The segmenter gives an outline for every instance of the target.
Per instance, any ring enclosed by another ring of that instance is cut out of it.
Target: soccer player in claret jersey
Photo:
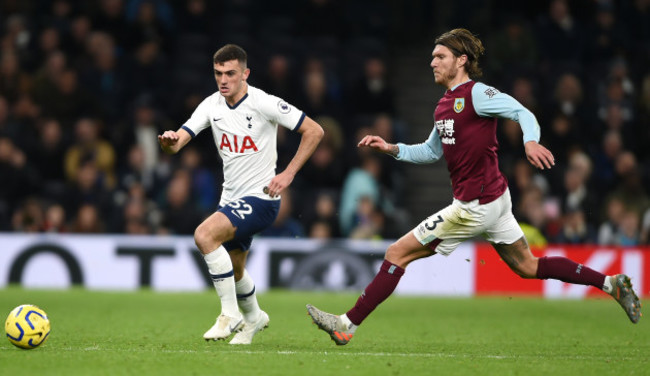
[[[389,246],[379,272],[347,313],[336,315],[322,311],[311,305],[307,305],[308,312],[318,327],[328,333],[337,345],[347,345],[357,328],[370,313],[393,292],[408,264],[415,260],[437,254],[448,256],[465,240],[481,235],[488,240],[510,268],[522,278],[555,279],[570,283],[594,286],[610,294],[623,308],[633,324],[639,321],[641,306],[627,275],[608,276],[563,257],[535,257],[531,252],[523,233],[513,215],[511,199],[506,180],[498,168],[496,128],[498,118],[509,118],[519,123],[523,131],[523,140],[528,161],[539,169],[550,169],[554,164],[553,154],[539,143],[540,133],[539,126],[533,114],[510,96],[473,79],[481,76],[477,58],[485,52],[480,40],[466,29],[454,29],[437,37],[430,64],[437,84],[448,89],[435,108],[433,130],[425,142],[412,145],[390,144],[378,136],[366,135],[357,145],[388,154],[399,160],[414,163],[432,163],[445,156],[450,174],[454,199],[450,205],[427,218],[411,231]]]
[[[250,71],[247,67],[247,54],[241,47],[230,44],[218,49],[213,58],[213,65],[218,91],[201,102],[184,125],[177,131],[168,130],[157,138],[164,152],[171,154],[177,153],[197,134],[204,129],[211,128],[215,143],[223,163],[224,182],[218,210],[199,225],[194,234],[196,244],[203,255],[221,303],[221,312],[214,325],[202,336],[207,340],[219,340],[228,338],[231,334],[236,333],[229,344],[250,344],[255,334],[268,326],[269,316],[258,306],[253,279],[246,271],[245,266],[253,235],[271,225],[278,214],[281,192],[291,184],[296,174],[316,148],[323,136],[322,127],[293,106],[281,99],[249,85],[247,81]],[[277,155],[276,141],[278,124],[301,134],[301,141],[295,154],[283,172],[275,174]]]

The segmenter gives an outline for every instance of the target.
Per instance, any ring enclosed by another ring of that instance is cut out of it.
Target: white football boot
[[[261,310],[258,320],[254,322],[246,322],[242,330],[235,334],[234,338],[229,342],[231,345],[242,344],[251,344],[254,336],[259,332],[263,330],[268,327],[269,323],[269,317],[267,313]]]
[[[244,321],[242,316],[236,318],[228,316],[221,314],[217,319],[215,324],[202,336],[206,341],[211,340],[222,340],[228,338],[232,334],[241,330],[244,326]]]

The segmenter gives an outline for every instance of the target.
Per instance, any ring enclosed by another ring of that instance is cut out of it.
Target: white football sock
[[[249,322],[253,322],[258,319],[261,312],[256,296],[255,289],[255,284],[245,268],[243,276],[240,280],[235,282],[237,297],[237,301],[246,321]]]
[[[241,317],[237,304],[234,277],[232,262],[228,253],[224,247],[220,246],[221,247],[203,256],[207,265],[216,290],[221,302],[221,313],[231,317]]]
[[[608,293],[611,294],[613,290],[614,286],[613,285],[613,280],[612,282],[613,277],[609,276],[606,276],[602,289],[603,291]]]
[[[344,314],[340,316],[341,319],[346,328],[353,333],[355,332],[358,327],[357,325],[353,324],[347,316],[347,314]]]

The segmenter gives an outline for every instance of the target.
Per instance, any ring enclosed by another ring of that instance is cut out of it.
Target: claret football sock
[[[240,280],[235,282],[237,301],[246,321],[251,322],[257,321],[261,313],[256,296],[255,289],[255,285],[253,280],[245,269],[244,274]]]
[[[207,265],[216,290],[221,300],[221,313],[234,318],[241,317],[237,303],[233,267],[230,257],[224,246],[220,247],[204,256]]]
[[[346,313],[346,317],[355,325],[360,325],[365,318],[381,303],[390,296],[395,289],[405,271],[404,269],[385,260],[384,260],[379,271],[373,280],[366,288],[357,301],[354,307]]]
[[[605,275],[582,264],[579,264],[565,257],[554,257],[547,256],[539,258],[537,274],[537,279],[555,279],[570,283],[594,286],[602,290],[606,279]]]

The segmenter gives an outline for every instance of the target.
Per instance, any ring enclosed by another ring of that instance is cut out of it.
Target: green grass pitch
[[[148,291],[118,293],[89,291],[76,289],[61,291],[24,290],[12,287],[0,291],[0,309],[3,319],[14,306],[25,303],[37,304],[48,313],[52,327],[50,337],[42,347],[32,350],[17,349],[5,339],[0,342],[0,374],[9,375],[374,375],[649,375],[650,369],[650,318],[643,319],[636,325],[630,323],[621,308],[611,298],[580,300],[549,300],[521,297],[492,297],[465,299],[392,296],[369,317],[348,346],[338,347],[312,323],[305,310],[306,302],[336,313],[342,313],[355,302],[357,294],[344,294],[274,291],[259,295],[260,304],[271,316],[270,327],[258,335],[251,346],[232,346],[225,342],[204,342],[202,335],[213,323],[218,311],[218,301],[215,293],[160,293]]]

